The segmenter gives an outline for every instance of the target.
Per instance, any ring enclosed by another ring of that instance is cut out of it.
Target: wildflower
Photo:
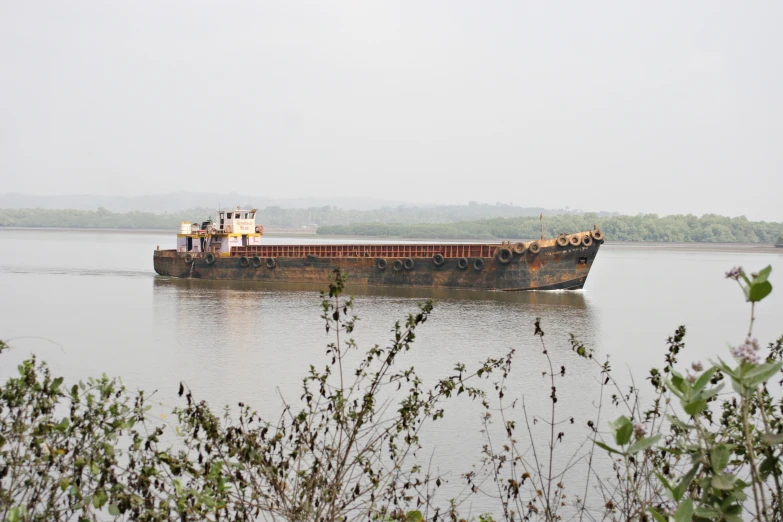
[[[697,377],[695,374],[688,372],[687,377],[688,382],[692,383],[692,384],[696,382],[697,378]]]
[[[741,275],[743,274],[743,268],[738,266],[733,268],[729,271],[725,273],[726,278],[737,280],[738,280]]]
[[[691,366],[694,371],[698,372],[703,371],[703,366],[700,360],[695,362],[693,362]]]
[[[637,422],[633,424],[633,428],[636,438],[643,438],[646,433],[646,426],[643,424]]]
[[[748,337],[745,341],[745,343],[731,350],[732,355],[736,358],[741,360],[749,364],[757,365],[761,363],[761,357],[759,353],[760,347],[759,343],[757,339]]]

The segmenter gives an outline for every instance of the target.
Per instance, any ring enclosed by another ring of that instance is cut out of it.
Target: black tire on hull
[[[484,267],[485,264],[483,259],[479,258],[478,258],[474,260],[473,264],[473,268],[477,271],[481,271]]]
[[[467,258],[462,257],[458,260],[457,264],[458,268],[463,269],[463,270],[467,268],[469,264],[469,262]]]
[[[511,262],[513,257],[512,251],[508,248],[500,248],[495,256],[497,260],[500,264],[507,264]]]
[[[216,257],[214,253],[210,252],[206,254],[205,259],[206,263],[210,265],[214,263],[216,259]]]
[[[383,258],[379,258],[376,262],[376,265],[378,269],[382,271],[386,269],[388,265],[388,264],[387,260]]]
[[[272,269],[276,267],[276,261],[275,259],[270,257],[271,258],[267,258],[266,263],[267,268]]]
[[[441,266],[445,263],[445,259],[443,255],[438,253],[433,256],[433,263],[436,267],[440,267]]]

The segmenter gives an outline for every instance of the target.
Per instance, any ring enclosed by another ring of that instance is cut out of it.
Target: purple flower
[[[695,374],[688,372],[687,376],[687,380],[691,383],[693,384],[694,383],[697,381],[697,377]]]
[[[694,371],[698,372],[703,371],[703,366],[700,360],[695,362],[693,362],[691,366]]]
[[[736,358],[741,360],[749,364],[757,365],[761,363],[761,357],[759,353],[760,347],[759,343],[757,339],[748,337],[745,341],[745,343],[731,350],[732,355]]]
[[[738,266],[733,268],[725,274],[726,278],[737,280],[738,280],[741,275],[743,274],[743,268]]]
[[[646,433],[646,427],[645,425],[641,423],[635,422],[633,426],[634,433],[637,439],[640,438],[644,437]]]

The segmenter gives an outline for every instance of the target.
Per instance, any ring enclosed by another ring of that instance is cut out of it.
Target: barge
[[[153,262],[155,271],[160,275],[171,277],[325,285],[333,270],[338,267],[347,274],[351,285],[514,291],[535,290],[582,289],[605,235],[596,227],[592,230],[560,235],[552,238],[521,242],[477,243],[378,244],[308,244],[274,245],[262,243],[263,227],[255,223],[256,209],[238,209],[218,211],[218,222],[181,223],[176,249],[154,251]]]

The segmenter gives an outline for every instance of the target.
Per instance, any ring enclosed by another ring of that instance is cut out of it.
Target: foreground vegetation
[[[526,209],[504,205],[482,205],[436,207],[427,209],[410,207],[369,211],[354,211],[325,207],[306,209],[286,209],[271,207],[259,210],[257,222],[271,228],[317,227],[317,233],[324,235],[350,235],[366,237],[386,237],[440,239],[535,239],[541,234],[537,209],[533,216]],[[544,220],[545,235],[552,238],[558,234],[591,229],[597,223],[611,240],[620,241],[776,243],[783,240],[783,223],[753,222],[743,217],[731,218],[715,215],[694,216],[682,215],[659,217],[655,215],[628,216],[568,213],[546,214]],[[25,209],[0,209],[0,227],[48,227],[158,229],[176,230],[180,221],[204,221],[215,214],[211,209],[195,209],[174,214],[130,213],[114,213],[104,209],[93,211]],[[507,217],[515,212],[528,212],[518,217]],[[463,220],[488,217],[492,219]]]
[[[783,336],[765,350],[753,336],[755,307],[772,292],[769,267],[751,275],[736,267],[726,277],[739,284],[751,311],[746,340],[730,348],[728,361],[679,363],[685,349],[683,326],[669,338],[662,368],[650,370],[644,392],[635,384],[628,387],[615,380],[609,361],[598,361],[590,348],[571,335],[571,349],[557,355],[546,346],[543,319],[532,324],[524,365],[539,363],[549,386],[542,398],[552,407],[545,417],[529,414],[524,397],[509,397],[507,385],[518,357],[515,349],[472,366],[457,363],[449,374],[428,386],[405,361],[420,327],[429,320],[433,303],[426,303],[392,328],[391,342],[361,351],[350,336],[357,326],[351,300],[343,297],[344,276],[337,271],[327,294],[322,294],[321,316],[333,342],[327,344],[323,369],[313,365],[303,380],[299,400],[283,403],[278,418],[262,419],[247,403],[216,412],[183,383],[178,385],[182,403],[169,426],[152,417],[145,392],[130,392],[118,380],[105,377],[70,383],[51,375],[47,365],[33,358],[19,365],[19,374],[0,387],[0,514],[3,520],[137,520],[160,521],[231,520],[342,521],[355,520],[461,520],[464,498],[481,496],[492,509],[477,520],[533,520],[780,521],[782,515],[781,456],[783,445],[783,402],[780,398]],[[422,467],[412,455],[423,446],[422,428],[447,415],[449,400],[460,395],[471,398],[484,409],[482,434],[487,441],[474,466],[464,466],[465,493],[442,498],[438,493],[445,481],[432,466]],[[578,422],[558,405],[570,362],[581,357],[596,369],[595,410]],[[582,439],[574,454],[555,459],[564,438]]]

